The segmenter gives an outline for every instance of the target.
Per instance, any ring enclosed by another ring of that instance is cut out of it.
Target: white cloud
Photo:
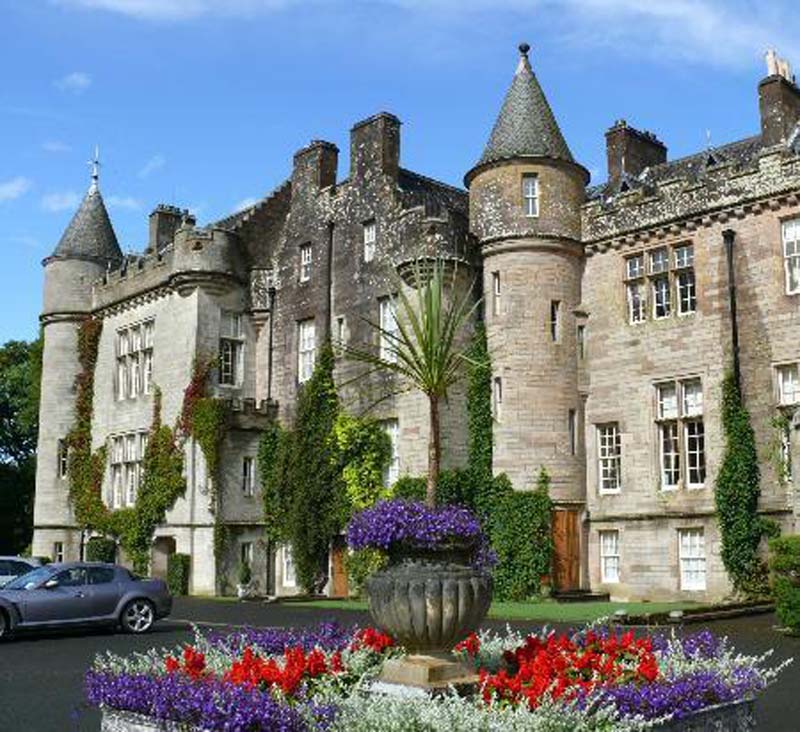
[[[43,142],[41,146],[44,151],[52,153],[60,153],[69,152],[73,149],[64,142],[57,140],[48,140]]]
[[[0,203],[7,201],[14,200],[20,197],[30,190],[33,184],[31,180],[25,177],[19,176],[0,183]]]
[[[76,208],[80,202],[80,198],[79,194],[73,191],[65,191],[63,192],[56,192],[47,194],[42,197],[41,205],[44,210],[51,212],[58,212]]]
[[[235,214],[253,206],[257,203],[259,199],[252,197],[247,197],[237,203],[233,210]]]
[[[126,196],[110,195],[105,200],[110,208],[123,209],[133,211],[137,211],[141,209],[142,205],[140,201],[130,196]]]
[[[138,177],[143,179],[149,177],[154,172],[164,167],[166,160],[161,154],[156,154],[148,160],[138,173]]]
[[[54,82],[55,86],[62,91],[77,94],[83,93],[92,83],[92,79],[87,73],[76,71],[68,74]]]
[[[208,14],[235,16],[249,16],[257,13],[280,8],[292,3],[292,0],[53,0],[56,4],[91,9],[110,11],[141,19],[160,21],[176,21],[189,19]]]

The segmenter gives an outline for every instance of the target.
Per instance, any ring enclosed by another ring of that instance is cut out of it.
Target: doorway
[[[580,549],[579,510],[558,508],[553,511],[553,519],[552,530],[554,550],[553,557],[553,577],[554,589],[558,591],[570,591],[580,589]]]

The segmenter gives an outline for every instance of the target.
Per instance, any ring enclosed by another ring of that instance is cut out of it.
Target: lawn
[[[500,620],[525,620],[547,622],[590,622],[599,618],[613,615],[617,610],[624,609],[630,615],[637,616],[699,607],[697,603],[643,602],[591,602],[561,603],[550,600],[535,602],[493,602],[489,612],[489,618]],[[355,610],[367,610],[367,601],[353,600],[332,600],[299,601],[290,603],[300,607],[310,607],[322,609]]]

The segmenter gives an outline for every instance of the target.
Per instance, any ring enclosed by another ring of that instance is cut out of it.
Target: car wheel
[[[10,625],[7,616],[4,611],[0,610],[0,641],[1,641],[9,637],[10,631]]]
[[[122,627],[127,633],[140,634],[146,632],[152,627],[155,619],[155,615],[153,606],[151,602],[145,599],[137,599],[128,603],[122,611],[121,622]]]

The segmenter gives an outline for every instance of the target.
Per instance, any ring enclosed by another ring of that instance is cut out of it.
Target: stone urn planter
[[[388,566],[370,577],[366,584],[370,613],[376,624],[393,637],[412,654],[448,654],[456,644],[478,628],[486,616],[492,599],[493,580],[489,573],[470,566],[472,550],[466,547],[443,546],[435,548],[395,548],[390,552]]]

